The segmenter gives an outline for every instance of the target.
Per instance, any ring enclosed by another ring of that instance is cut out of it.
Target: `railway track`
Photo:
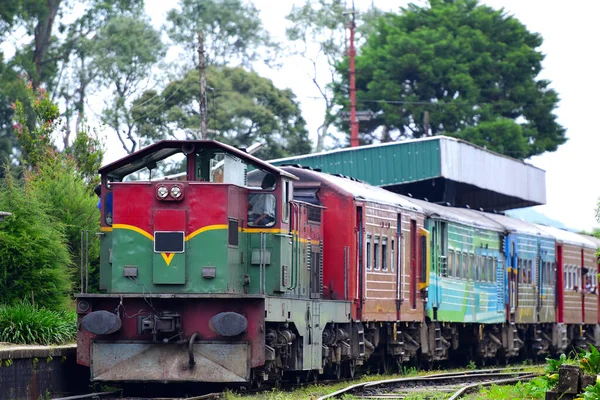
[[[401,378],[359,383],[347,387],[319,398],[321,400],[340,398],[345,395],[352,395],[356,398],[363,399],[401,399],[411,394],[424,391],[433,392],[443,392],[448,394],[450,400],[455,400],[480,386],[486,386],[494,384],[505,384],[531,379],[539,375],[525,370],[527,368],[498,368],[490,369],[436,374],[425,376]]]
[[[488,386],[494,384],[507,384],[531,379],[539,375],[530,371],[531,367],[511,367],[433,374],[431,375],[390,379],[352,384],[344,388],[319,398],[318,400],[334,399],[351,394],[354,398],[368,400],[401,399],[409,395],[425,391],[442,393],[446,393],[449,400],[455,400],[481,386]],[[218,392],[189,397],[155,397],[123,396],[121,391],[94,393],[61,398],[53,400],[181,400],[216,400],[225,398],[225,392]],[[255,394],[272,389],[274,387],[268,386],[262,388],[242,391],[246,394]],[[283,385],[282,389],[290,390],[312,383],[308,383]],[[314,383],[322,384],[338,383],[342,381],[323,380]],[[348,383],[356,379],[349,379]]]

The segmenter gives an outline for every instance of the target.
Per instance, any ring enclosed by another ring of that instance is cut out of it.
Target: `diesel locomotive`
[[[101,168],[100,213],[100,293],[77,295],[78,331],[77,362],[90,367],[91,379],[97,382],[210,382],[259,384],[287,379],[314,379],[322,374],[352,377],[357,368],[367,365],[386,371],[407,362],[425,363],[461,357],[486,361],[558,353],[572,346],[600,345],[596,251],[600,242],[581,235],[479,211],[447,207],[399,195],[349,177],[333,175],[297,166],[275,167],[241,150],[212,140],[182,141],[166,140],[151,145]],[[160,175],[166,170],[179,173],[176,178]]]

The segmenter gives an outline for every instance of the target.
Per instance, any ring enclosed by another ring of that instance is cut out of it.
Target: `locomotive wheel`
[[[344,370],[344,376],[347,378],[354,378],[355,374],[355,370],[356,362],[355,360],[349,360],[343,364]]]

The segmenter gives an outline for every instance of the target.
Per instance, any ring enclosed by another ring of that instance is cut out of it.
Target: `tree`
[[[558,96],[547,80],[536,80],[544,56],[536,49],[543,43],[540,35],[529,32],[523,24],[505,12],[481,5],[475,0],[430,0],[428,7],[410,5],[399,14],[388,14],[379,18],[375,27],[356,59],[357,103],[361,109],[369,109],[376,113],[376,119],[360,123],[361,139],[365,144],[377,139],[385,141],[442,134],[458,137],[510,156],[523,159],[549,151],[554,151],[566,141],[564,128],[558,124],[552,112],[557,105]],[[348,109],[346,76],[348,60],[338,64],[338,71],[343,77],[343,84],[336,86],[336,103]]]
[[[323,151],[325,139],[330,136],[329,128],[335,122],[333,94],[333,84],[339,80],[336,74],[336,66],[338,62],[344,56],[347,45],[345,31],[350,19],[345,8],[345,3],[341,0],[308,0],[301,6],[294,5],[286,18],[293,23],[286,30],[286,36],[296,47],[294,53],[299,55],[308,61],[311,67],[310,78],[317,89],[325,104],[325,109],[323,121],[317,130],[317,136],[316,151]],[[357,27],[357,46],[361,43],[366,33],[370,33],[372,22],[382,13],[372,6],[366,13],[362,14],[357,13],[356,21]],[[326,76],[320,76],[318,72],[320,64],[326,64],[329,72]]]
[[[95,52],[95,64],[98,69],[99,78],[107,85],[112,87],[115,97],[108,102],[102,116],[103,121],[115,131],[125,151],[130,154],[135,151],[138,143],[134,130],[135,122],[131,114],[128,102],[137,91],[141,89],[142,84],[148,76],[152,67],[164,54],[164,46],[160,39],[160,34],[146,21],[136,16],[122,16],[111,19],[98,34],[96,45],[100,51]]]
[[[210,138],[215,139],[241,147],[247,147],[256,142],[264,143],[264,147],[256,155],[261,158],[271,159],[294,154],[304,154],[310,152],[310,144],[307,131],[298,104],[292,91],[288,89],[282,90],[275,87],[272,81],[240,67],[235,68],[211,66],[207,70],[207,85],[212,88],[208,124]],[[200,124],[198,108],[199,88],[199,76],[197,70],[190,70],[183,79],[170,82],[162,92],[148,91],[133,102],[132,112],[138,135],[148,143],[159,139],[176,138],[197,139]]]
[[[260,18],[258,9],[251,3],[247,3],[243,0],[179,0],[180,9],[173,9],[168,12],[167,19],[167,32],[170,38],[185,49],[185,53],[193,61],[193,65],[197,65],[197,32],[203,32],[209,64],[231,65],[235,64],[247,66],[254,61],[262,60],[269,62],[274,58],[277,50],[277,44],[271,39]]]

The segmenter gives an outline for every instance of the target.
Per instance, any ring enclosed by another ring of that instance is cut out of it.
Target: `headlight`
[[[163,186],[159,186],[157,190],[157,194],[159,198],[163,198],[163,199],[167,197],[169,192],[167,188],[168,187]]]
[[[173,186],[170,192],[172,197],[177,198],[178,198],[181,196],[182,192],[181,188],[178,186]]]

